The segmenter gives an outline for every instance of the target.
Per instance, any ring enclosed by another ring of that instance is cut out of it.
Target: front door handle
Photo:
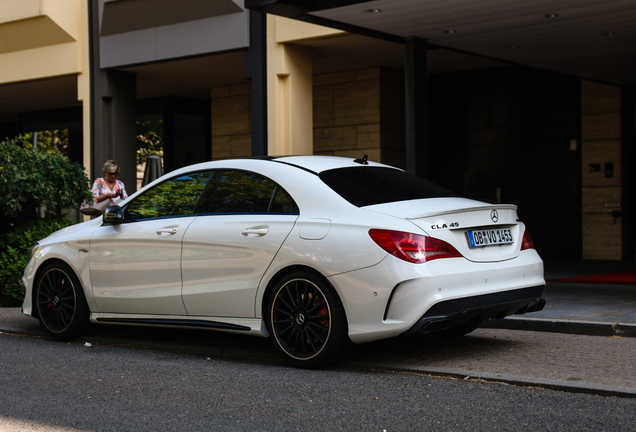
[[[179,229],[178,227],[170,227],[168,228],[163,228],[156,231],[156,234],[159,235],[165,235],[163,234],[173,235],[177,233]]]
[[[242,235],[246,236],[253,235],[265,236],[268,232],[268,226],[255,226],[257,227],[252,227],[244,230],[242,231]]]

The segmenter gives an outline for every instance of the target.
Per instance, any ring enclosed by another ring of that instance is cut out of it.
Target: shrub
[[[58,218],[50,219],[33,219],[21,225],[12,228],[0,235],[0,307],[20,306],[24,297],[19,285],[25,268],[28,263],[30,249],[37,241],[46,237],[52,233],[71,224],[69,221]]]
[[[0,217],[19,223],[21,216],[35,207],[45,207],[49,215],[59,216],[64,208],[79,208],[83,200],[91,198],[89,181],[82,167],[61,154],[27,148],[30,144],[21,138],[0,142],[0,194],[3,198],[0,202]]]
[[[89,179],[80,165],[71,161],[66,157],[53,151],[34,150],[30,144],[21,138],[0,142],[0,223],[0,306],[17,306],[21,304],[23,296],[19,283],[28,261],[30,248],[39,240],[72,223],[61,218],[63,208],[79,208],[83,200],[91,198]],[[46,211],[46,219],[35,218],[35,207],[44,207]]]

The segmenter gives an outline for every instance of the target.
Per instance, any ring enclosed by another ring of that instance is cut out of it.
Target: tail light
[[[531,249],[535,249],[533,242],[528,230],[526,229],[524,233],[521,246],[521,250]]]
[[[434,238],[416,234],[404,232],[385,230],[371,229],[369,232],[370,237],[383,249],[394,256],[408,262],[415,263],[422,263],[436,259],[442,258],[463,257],[452,245]]]

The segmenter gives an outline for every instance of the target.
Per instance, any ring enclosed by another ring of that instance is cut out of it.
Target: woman
[[[117,161],[113,160],[107,160],[103,166],[104,178],[97,178],[94,183],[91,189],[95,202],[101,202],[107,199],[111,199],[109,205],[117,204],[128,197],[126,193],[124,183],[118,180],[117,177],[120,171],[120,167]]]

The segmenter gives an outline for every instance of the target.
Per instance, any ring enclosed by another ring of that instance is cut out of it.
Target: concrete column
[[[93,176],[91,135],[92,137],[91,114],[91,81],[90,77],[91,73],[91,44],[92,10],[92,4],[90,0],[87,2],[80,2],[81,14],[81,33],[82,37],[81,58],[82,72],[78,76],[78,100],[82,100],[82,164],[90,180]],[[84,219],[88,219],[87,215]]]
[[[265,13],[254,11],[249,11],[250,17],[250,46],[245,55],[245,77],[251,79],[251,134],[252,156],[262,156],[267,155],[268,144],[267,103],[268,98],[267,91],[267,37],[266,33],[267,23],[267,17]]]
[[[428,101],[426,47],[426,41],[416,37],[411,37],[405,39],[405,77],[406,121],[406,171],[428,179],[430,159],[429,155],[428,118]]]
[[[91,156],[91,168],[92,180],[103,175],[102,168],[105,161],[112,158],[119,162],[121,169],[119,180],[123,181],[129,195],[136,190],[136,78],[135,74],[118,71],[102,70],[100,66],[100,47],[98,5],[98,0],[90,0],[90,41],[91,47],[90,70],[90,102]]]
[[[268,155],[296,155],[313,153],[313,112],[312,79],[312,52],[310,48],[276,42],[276,24],[275,17],[268,15],[267,30],[267,62],[268,78],[267,85],[268,105],[267,109],[268,127]]]
[[[625,237],[623,254],[626,259],[636,259],[636,150],[636,92],[631,89],[622,88],[623,114],[623,148],[622,157],[625,164],[624,175],[623,202],[624,202],[623,227]]]
[[[136,190],[136,79],[135,74],[113,71],[104,71],[99,73],[96,79],[101,85],[94,87],[91,100],[92,110],[92,119],[91,123],[92,133],[93,163],[93,177],[102,177],[102,168],[105,161],[113,158],[119,162],[121,169],[119,180],[123,181],[129,194]]]

